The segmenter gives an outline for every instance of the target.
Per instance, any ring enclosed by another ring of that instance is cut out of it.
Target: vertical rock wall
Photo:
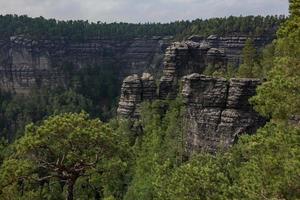
[[[242,51],[248,38],[243,36],[235,37],[218,37],[213,35],[205,39],[201,37],[197,36],[190,37],[187,41],[173,43],[170,47],[167,48],[164,60],[163,76],[161,77],[159,86],[160,90],[159,97],[163,99],[169,98],[173,99],[178,92],[178,84],[180,79],[185,75],[193,73],[203,73],[207,66],[212,65],[217,69],[224,69],[224,71],[229,63],[231,65],[237,68],[242,61]],[[266,38],[256,37],[258,38],[253,38],[255,47],[259,50],[267,44],[273,39],[265,37]]]
[[[265,123],[265,119],[260,116],[253,110],[248,101],[250,97],[254,96],[256,87],[260,84],[260,81],[255,79],[232,79],[228,81],[226,79],[220,78],[207,77],[199,74],[194,74],[183,77],[183,88],[182,93],[186,106],[185,124],[187,133],[187,150],[190,155],[194,152],[204,151],[214,153],[219,149],[225,149],[231,146],[240,135],[246,133],[250,134],[254,132]]]
[[[121,94],[119,102],[119,106],[117,111],[119,116],[122,117],[134,119],[138,118],[139,114],[139,107],[141,102],[144,101],[151,101],[155,99],[156,99],[156,87],[153,76],[147,73],[144,73],[141,77],[136,74],[134,75],[128,76],[128,77],[124,79],[121,90]]]
[[[65,87],[73,77],[69,74],[75,73],[81,69],[90,66],[105,67],[109,66],[115,77],[121,81],[127,76],[133,74],[137,74],[141,75],[144,72],[157,72],[158,75],[162,70],[162,62],[165,48],[169,43],[170,38],[157,37],[149,38],[138,38],[125,40],[101,39],[95,39],[91,38],[84,41],[72,41],[61,38],[61,39],[50,40],[45,39],[36,41],[22,36],[13,36],[8,40],[0,40],[0,89],[11,91],[18,93],[25,93],[35,87],[45,86],[50,87],[60,86]]]
[[[186,141],[186,150],[189,155],[201,151],[214,153],[220,149],[226,149],[232,145],[240,135],[245,133],[252,134],[265,123],[265,119],[260,116],[256,113],[248,102],[249,98],[255,95],[256,88],[261,82],[256,79],[235,79],[227,80],[223,78],[217,78],[200,75],[205,69],[210,64],[220,67],[226,67],[227,63],[236,66],[241,62],[242,58],[241,53],[247,39],[246,37],[230,37],[220,38],[216,36],[211,36],[206,39],[194,36],[187,41],[181,42],[176,42],[167,48],[164,59],[164,65],[163,74],[160,80],[157,95],[157,99],[174,99],[181,92],[186,106],[186,112],[184,118]],[[120,99],[118,112],[119,116],[135,119],[139,117],[138,108],[142,100],[152,100],[156,98],[155,89],[155,84],[153,80],[140,78],[136,75],[125,79],[121,91],[122,95]],[[254,38],[255,45],[258,49],[267,44],[268,40],[263,38]],[[180,80],[182,84],[181,91],[179,91],[179,86]],[[152,77],[148,75],[144,77]]]
[[[250,134],[255,133],[258,128],[264,125],[265,119],[255,112],[249,103],[249,98],[255,95],[256,88],[261,82],[257,79],[230,79],[229,81],[223,78],[217,78],[201,75],[197,73],[182,77],[182,89],[180,92],[183,98],[186,107],[186,111],[183,119],[186,132],[186,149],[189,156],[195,152],[203,151],[213,153],[221,149],[226,149],[232,145],[241,134]],[[144,74],[142,78],[137,75],[128,76],[124,81],[122,87],[118,111],[118,116],[133,119],[138,119],[139,115],[139,106],[144,101],[151,101],[160,98],[156,96],[156,86],[152,76],[149,74]]]

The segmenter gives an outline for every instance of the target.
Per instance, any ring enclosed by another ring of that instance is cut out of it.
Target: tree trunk
[[[66,200],[73,200],[74,196],[73,191],[74,193],[74,188],[75,180],[68,180],[67,185],[67,196]]]

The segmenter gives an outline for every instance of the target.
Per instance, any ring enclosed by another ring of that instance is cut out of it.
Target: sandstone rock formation
[[[194,152],[204,151],[214,153],[219,149],[225,149],[231,146],[235,142],[239,135],[246,133],[250,134],[254,132],[265,123],[265,119],[258,115],[252,108],[248,101],[250,97],[254,96],[256,88],[261,82],[255,79],[232,79],[228,81],[223,78],[216,78],[199,75],[204,71],[207,66],[211,64],[218,67],[225,67],[228,63],[236,67],[242,60],[241,53],[247,39],[246,37],[218,37],[213,35],[205,39],[199,36],[191,36],[188,41],[174,43],[167,48],[164,59],[163,75],[160,79],[157,95],[157,99],[174,99],[181,92],[186,106],[186,111],[184,119],[186,133],[186,145],[187,153],[190,155]],[[135,119],[139,117],[138,107],[143,100],[151,100],[155,99],[155,85],[152,79],[139,78],[136,74],[135,76],[124,79],[118,111],[119,116]],[[254,38],[255,45],[258,49],[268,43],[268,39],[264,38]],[[179,91],[179,85],[181,79],[182,89],[183,90]]]
[[[248,101],[250,97],[254,96],[256,88],[261,82],[257,79],[231,79],[228,81],[223,78],[208,77],[197,73],[193,73],[182,78],[182,88],[181,93],[186,107],[186,111],[183,119],[185,128],[186,142],[186,149],[189,156],[194,152],[204,151],[214,153],[220,149],[226,149],[232,145],[240,135],[245,133],[250,134],[255,133],[258,128],[264,125],[265,119],[255,112]],[[119,104],[118,113],[119,116],[135,120],[139,118],[139,110],[140,104],[144,101],[150,101],[161,98],[156,95],[156,87],[153,77],[149,74],[143,74],[143,76],[133,75],[126,78],[123,82]]]
[[[255,90],[260,81],[255,79],[232,79],[228,82],[226,79],[209,77],[194,73],[190,75],[183,77],[183,85],[182,94],[186,107],[186,112],[184,121],[186,127],[186,135],[187,151],[189,155],[195,152],[204,151],[214,153],[219,149],[225,149],[231,146],[240,135],[246,133],[250,134],[254,132],[265,123],[265,119],[260,116],[253,110],[248,101],[251,96],[255,95]]]
[[[159,85],[160,90],[159,97],[162,99],[170,98],[174,98],[178,92],[177,84],[179,80],[182,76],[193,72],[197,72],[201,73],[205,68],[205,62],[204,53],[202,48],[200,48],[200,44],[195,42],[189,41],[183,42],[177,42],[173,43],[170,47],[168,47],[165,54],[164,63],[163,75],[160,80],[160,87]]]
[[[151,101],[155,99],[156,97],[156,87],[153,76],[152,76],[148,73],[144,73],[141,78],[137,74],[129,76],[125,78],[122,85],[121,94],[119,102],[119,106],[117,111],[119,116],[127,118],[135,119],[138,118],[139,114],[139,107],[141,102],[144,101]]]
[[[36,86],[65,86],[70,81],[71,77],[64,71],[63,66],[67,64],[72,66],[72,70],[78,70],[90,65],[104,65],[106,62],[115,67],[114,72],[120,81],[130,74],[140,74],[147,72],[154,74],[155,78],[161,77],[161,98],[174,97],[174,94],[165,94],[164,91],[171,87],[176,94],[178,80],[184,75],[192,73],[201,73],[209,63],[221,67],[225,65],[229,62],[236,66],[241,62],[241,52],[247,37],[224,37],[212,36],[205,38],[198,36],[191,36],[187,41],[174,43],[167,50],[164,61],[165,65],[163,73],[163,64],[164,52],[167,46],[169,46],[171,38],[165,37],[140,38],[124,40],[91,38],[84,41],[73,41],[62,38],[58,39],[51,39],[35,40],[19,35],[6,40],[0,40],[0,89],[10,90],[18,93],[25,92]],[[274,38],[270,37],[254,38],[256,47],[259,48],[270,42]]]
[[[64,69],[65,64],[70,65],[74,71],[81,69],[87,66],[94,65],[101,66],[108,62],[110,66],[114,66],[114,72],[120,81],[125,77],[132,74],[141,74],[144,72],[157,72],[162,71],[162,62],[165,48],[169,45],[170,38],[155,37],[151,38],[140,38],[124,40],[110,39],[95,39],[91,38],[84,41],[72,41],[64,39],[46,39],[37,41],[23,36],[13,36],[8,40],[0,40],[0,89],[3,89],[20,93],[25,92],[36,86],[65,86],[71,77]]]
[[[193,73],[202,73],[208,65],[212,65],[216,68],[225,69],[228,63],[236,68],[242,61],[242,49],[244,48],[247,37],[239,36],[241,37],[220,37],[213,35],[205,39],[199,36],[193,36],[189,38],[189,40],[181,42],[175,42],[167,48],[164,60],[164,64],[163,75],[160,81],[160,92],[159,97],[163,99],[175,97],[178,91],[178,80],[185,75]],[[254,43],[256,48],[259,49],[269,43],[272,40],[269,38],[254,38]]]
[[[157,97],[157,89],[156,84],[154,78],[151,74],[147,73],[143,73],[142,78],[141,76],[142,90],[142,101],[151,101],[156,99]]]
[[[139,76],[135,74],[136,75],[129,76],[125,78],[122,85],[121,94],[119,102],[119,106],[117,111],[120,116],[128,118],[136,118],[138,115],[137,110],[137,106],[141,103],[142,99],[142,85],[141,80]]]

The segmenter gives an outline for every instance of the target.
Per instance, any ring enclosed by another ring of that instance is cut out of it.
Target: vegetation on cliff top
[[[102,38],[121,39],[141,37],[164,36],[174,36],[178,39],[182,39],[195,34],[203,36],[207,36],[211,34],[224,35],[245,35],[260,36],[268,34],[273,35],[276,31],[280,24],[287,19],[283,16],[268,16],[264,17],[260,16],[256,16],[236,17],[232,16],[225,18],[199,19],[191,21],[178,21],[170,23],[148,23],[142,24],[120,23],[91,22],[80,20],[59,21],[54,19],[46,19],[42,17],[32,18],[27,16],[7,15],[0,15],[0,36],[2,39],[21,34],[26,35],[34,39],[59,39],[63,38],[80,41],[93,38]]]

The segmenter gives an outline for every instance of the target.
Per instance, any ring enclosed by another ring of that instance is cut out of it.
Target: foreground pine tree
[[[118,169],[123,168],[124,164],[123,159],[126,158],[126,143],[122,143],[122,139],[117,136],[108,125],[104,124],[98,120],[90,120],[87,114],[82,113],[80,114],[63,114],[44,120],[40,126],[28,125],[24,136],[13,144],[13,152],[9,157],[4,160],[0,173],[0,188],[1,190],[0,197],[4,199],[45,199],[43,198],[62,199],[63,193],[59,188],[65,190],[65,196],[67,200],[74,200],[74,192],[81,189],[80,183],[87,183],[91,184],[95,183],[94,188],[101,188],[93,191],[95,198],[103,196],[101,187],[108,184],[105,177],[110,173],[110,178],[114,176],[113,173],[119,173]]]

